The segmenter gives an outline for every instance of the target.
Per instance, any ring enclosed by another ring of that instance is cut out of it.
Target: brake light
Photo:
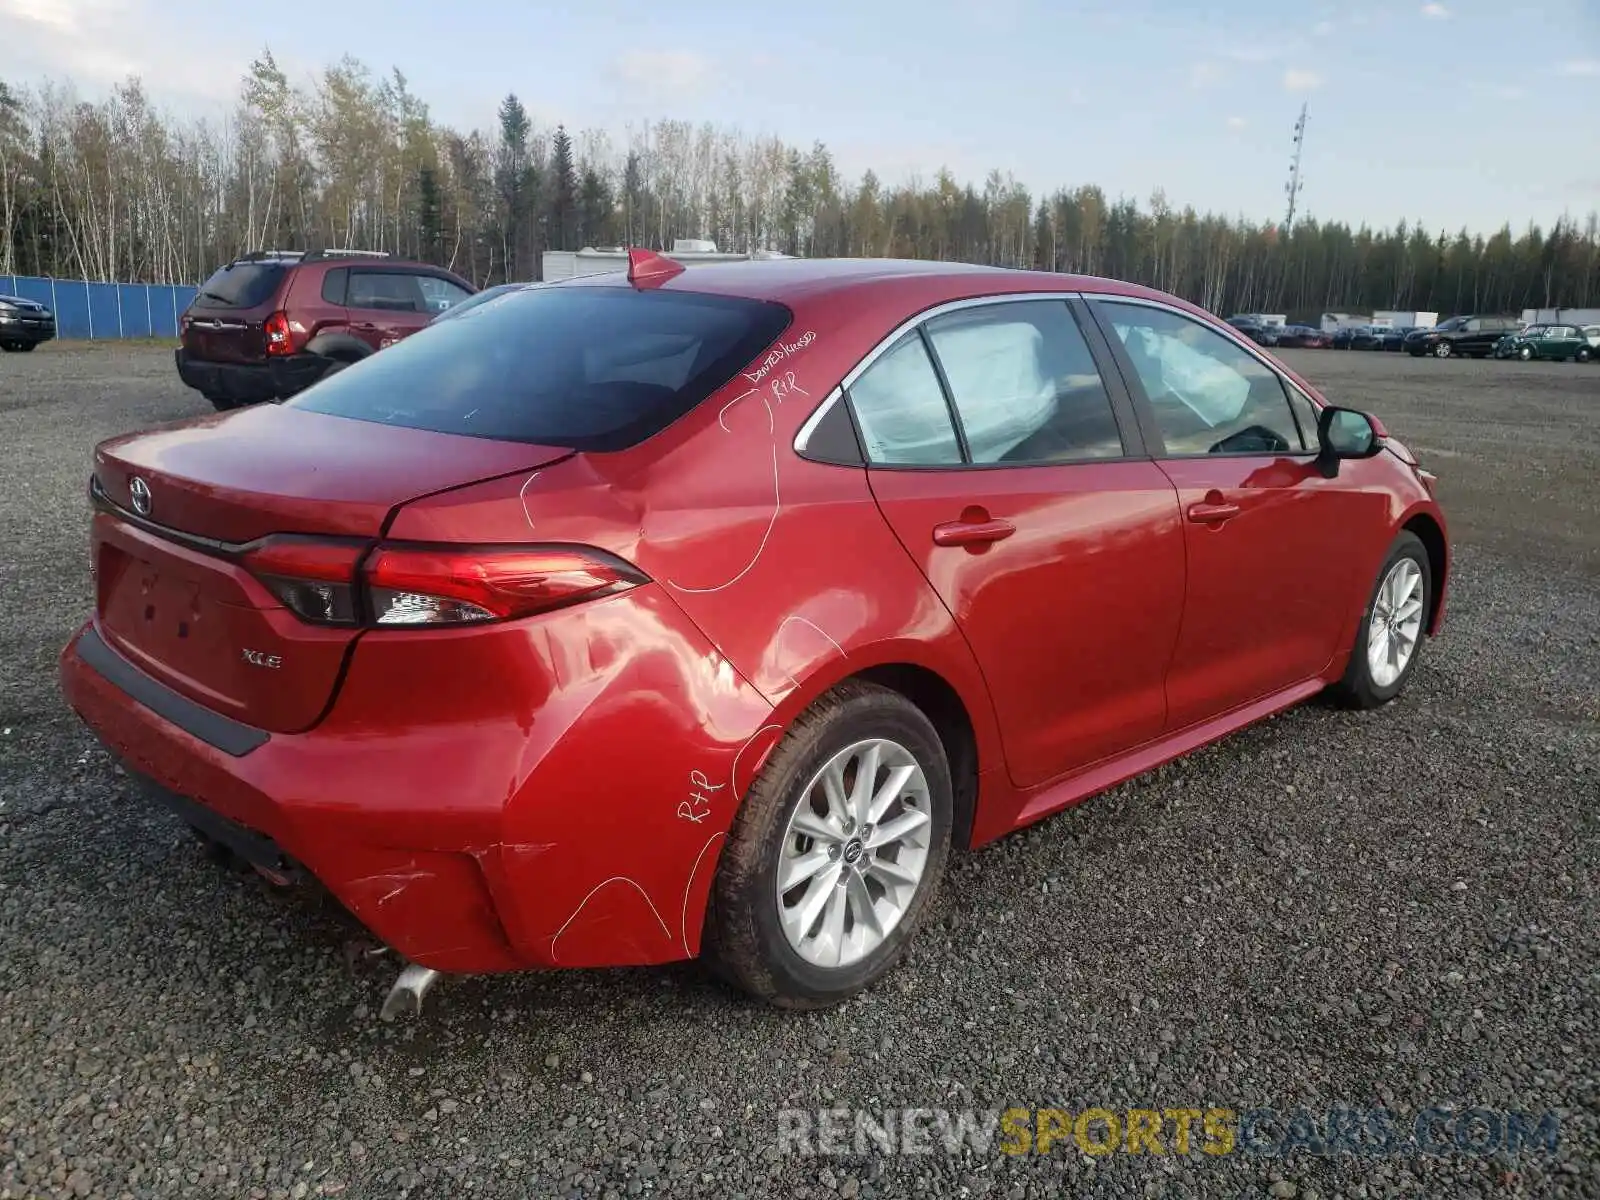
[[[596,550],[572,546],[431,546],[400,543],[379,544],[366,555],[368,543],[280,535],[266,540],[243,555],[242,564],[282,603],[302,618],[315,624],[381,626],[451,625],[514,619],[615,593],[645,581],[645,577],[626,562]]]
[[[438,548],[393,545],[377,547],[364,568],[373,625],[438,625],[512,619],[621,591],[643,581],[643,577],[628,564],[596,551],[566,546],[526,547]]]
[[[286,314],[280,310],[268,316],[262,326],[266,337],[266,352],[270,355],[285,355],[293,353],[293,348],[289,323]]]

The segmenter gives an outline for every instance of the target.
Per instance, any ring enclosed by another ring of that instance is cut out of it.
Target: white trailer
[[[1438,312],[1416,311],[1385,311],[1374,312],[1371,323],[1374,327],[1386,329],[1395,328],[1432,328],[1438,324],[1439,316]]]
[[[1322,314],[1320,324],[1321,331],[1327,333],[1334,333],[1343,329],[1363,327],[1372,324],[1372,317],[1355,314],[1333,312]]]
[[[1550,323],[1573,324],[1580,326],[1600,325],[1600,308],[1539,308],[1522,310],[1522,320],[1525,325]]]

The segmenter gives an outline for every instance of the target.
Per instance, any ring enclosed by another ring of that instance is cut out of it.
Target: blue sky
[[[828,144],[848,177],[871,165],[889,183],[944,167],[975,181],[997,166],[1036,189],[1091,182],[1144,203],[1159,186],[1172,204],[1266,219],[1281,216],[1294,121],[1301,101],[1310,101],[1301,211],[1323,218],[1376,223],[1421,219],[1429,228],[1489,230],[1600,210],[1600,0],[1467,0],[1259,4],[1233,0],[829,0],[769,10],[733,0],[594,0],[559,6],[509,0],[348,0],[308,8],[227,0],[0,0],[0,78],[25,83],[70,75],[89,94],[132,70],[167,107],[219,115],[229,104],[247,62],[266,45],[297,79],[348,51],[379,72],[398,65],[438,119],[457,126],[491,126],[499,97],[514,90],[542,123],[606,128],[619,140],[627,124],[665,115]]]

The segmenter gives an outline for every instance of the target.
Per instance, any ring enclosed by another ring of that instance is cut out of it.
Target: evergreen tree
[[[546,208],[548,237],[555,248],[565,250],[582,248],[571,243],[579,239],[580,214],[579,210],[578,183],[571,139],[563,125],[558,125],[552,140]]]

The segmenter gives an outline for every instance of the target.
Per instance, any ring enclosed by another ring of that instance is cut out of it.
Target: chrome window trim
[[[1044,301],[1066,303],[1075,298],[1083,298],[1083,292],[1058,291],[998,294],[947,301],[923,310],[904,321],[876,344],[845,375],[837,386],[802,425],[793,442],[795,453],[804,454],[808,437],[833,405],[841,401],[848,390],[873,363],[908,333],[913,331],[926,322],[948,313],[999,304]],[[870,459],[866,459],[863,465],[871,465]]]

